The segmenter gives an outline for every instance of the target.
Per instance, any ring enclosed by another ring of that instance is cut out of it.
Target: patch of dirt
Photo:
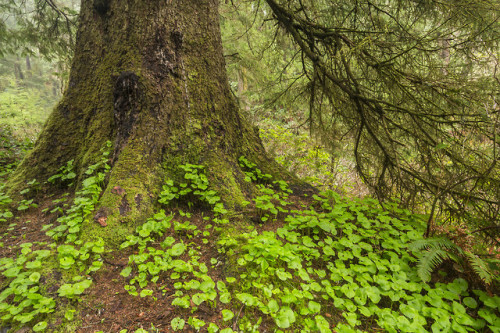
[[[221,311],[225,308],[223,303],[218,302],[215,308],[210,307],[206,302],[202,303],[195,312],[191,313],[191,309],[183,309],[171,305],[175,292],[174,283],[180,281],[170,279],[170,272],[161,274],[156,284],[150,282],[146,288],[151,289],[156,300],[149,296],[142,298],[138,296],[129,295],[124,287],[132,276],[125,278],[119,274],[127,264],[129,255],[137,251],[129,248],[124,251],[118,251],[104,255],[104,266],[93,276],[94,283],[85,296],[81,305],[80,317],[83,322],[81,328],[77,331],[83,333],[100,331],[107,332],[118,332],[123,329],[127,329],[130,333],[139,328],[147,330],[154,327],[158,332],[173,332],[170,324],[173,318],[180,317],[186,320],[186,325],[182,332],[196,332],[187,325],[187,320],[191,315],[208,323],[217,323],[221,326],[223,325]],[[207,237],[203,237],[201,233],[189,240],[190,247],[195,248],[199,247],[200,263],[204,263],[209,268],[208,273],[215,283],[220,280],[224,280],[223,263],[224,259],[218,252],[216,247],[217,237],[214,233]],[[182,219],[178,216],[173,219],[182,222],[189,220],[190,223],[197,226],[198,230],[203,231],[208,222],[204,221],[202,213],[199,212],[187,219]],[[218,259],[218,264],[214,265],[209,261],[213,258]],[[171,232],[165,236],[174,235],[173,225]],[[184,254],[180,259],[187,260],[187,254]],[[153,245],[153,247],[160,249],[159,243]],[[203,244],[203,238],[208,240],[207,244]],[[188,280],[195,277],[191,276],[182,281]]]
[[[51,197],[50,199],[46,198],[38,200],[38,208],[30,208],[23,213],[16,212],[15,207],[10,209],[17,217],[6,222],[0,225],[1,242],[4,244],[0,249],[0,257],[13,257],[19,249],[19,245],[24,243],[49,242],[53,240],[44,233],[46,232],[41,230],[45,225],[55,223],[59,216],[58,212],[50,213],[49,211],[57,206],[52,202],[58,197]]]

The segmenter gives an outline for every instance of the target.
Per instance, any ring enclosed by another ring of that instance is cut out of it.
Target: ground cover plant
[[[108,168],[111,143],[102,149],[102,158],[86,170],[82,187],[71,201],[64,192],[47,207],[37,207],[35,196],[25,210],[12,209],[17,203],[2,192],[0,203],[4,219],[2,241],[0,313],[4,327],[15,329],[23,327],[37,331],[89,331],[151,332],[168,331],[238,332],[287,331],[316,332],[369,332],[380,330],[391,332],[498,332],[500,325],[500,297],[493,293],[499,277],[491,270],[488,281],[473,278],[438,262],[427,271],[423,281],[418,262],[429,256],[424,248],[432,248],[430,239],[423,239],[425,224],[421,216],[401,208],[395,203],[381,207],[375,199],[346,198],[331,190],[297,196],[287,183],[262,172],[245,156],[240,156],[240,166],[247,176],[246,182],[256,182],[259,193],[245,203],[244,214],[226,210],[217,193],[212,190],[203,165],[189,164],[179,165],[179,179],[166,179],[158,200],[158,210],[122,243],[118,252],[111,252],[102,239],[84,240],[79,236],[82,224],[91,218]],[[73,185],[74,174],[70,160],[46,183],[64,190]],[[54,223],[33,223],[24,217],[31,211],[51,216]],[[114,305],[109,299],[118,297],[126,314],[121,318],[105,312]],[[17,224],[40,229],[27,234],[15,234]],[[26,197],[40,185],[35,180],[23,193]],[[126,304],[140,304],[140,313],[135,313]],[[89,320],[89,314],[96,316],[96,303],[101,321]],[[99,293],[108,288],[116,292],[106,297]],[[16,206],[26,205],[26,199],[21,199]],[[156,315],[144,316],[145,310]],[[31,241],[42,236],[44,241]]]

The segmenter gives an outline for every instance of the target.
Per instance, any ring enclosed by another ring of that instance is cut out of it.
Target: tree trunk
[[[26,70],[28,77],[32,78],[32,70],[30,58],[31,57],[27,56],[25,57],[26,65]]]
[[[28,56],[25,57],[26,63],[26,69],[29,71],[31,71],[31,64],[30,57]]]
[[[17,58],[17,60],[14,64],[14,72],[16,80],[21,81],[25,80],[24,79],[24,76],[22,71],[21,66],[19,62],[19,58]]]
[[[83,228],[84,237],[102,236],[115,245],[134,228],[151,215],[164,178],[174,176],[178,165],[189,163],[205,165],[211,186],[218,191],[227,208],[236,208],[253,189],[243,181],[244,176],[238,165],[238,157],[244,155],[266,172],[276,174],[273,164],[269,162],[256,132],[240,115],[231,94],[226,74],[219,27],[218,0],[163,0],[145,1],[123,0],[82,0],[76,47],[67,90],[48,120],[33,150],[24,160],[10,181],[11,188],[17,189],[33,178],[43,181],[68,161],[74,159],[80,181],[87,166],[97,160],[106,141],[111,140],[114,145],[111,163],[112,168],[104,191],[101,196],[99,210],[107,216],[107,226],[102,230],[100,224],[90,221]],[[123,194],[113,194],[116,185],[124,189]],[[119,209],[125,203],[128,209]]]

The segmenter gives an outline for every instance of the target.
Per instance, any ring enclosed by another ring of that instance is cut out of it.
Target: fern
[[[418,256],[417,273],[424,283],[430,281],[432,272],[445,260],[451,260],[463,266],[466,260],[474,271],[486,284],[490,284],[496,278],[489,267],[488,262],[474,254],[463,250],[449,239],[444,237],[433,237],[435,238],[422,239],[416,240],[408,245],[408,249],[413,252]]]
[[[463,255],[463,250],[447,238],[443,237],[435,238],[421,239],[413,242],[408,245],[409,250],[413,252],[423,252],[419,257],[417,265],[417,273],[422,280],[422,281],[426,282],[430,281],[432,272],[445,260],[449,259],[459,263],[462,261],[460,257],[455,254]]]
[[[417,267],[417,272],[422,281],[427,282],[431,280],[431,274],[444,260],[449,258],[448,254],[446,251],[439,249],[433,248],[426,251],[419,259]]]
[[[408,245],[409,250],[413,252],[420,251],[426,249],[444,249],[453,250],[459,253],[464,252],[457,245],[447,238],[443,237],[435,237],[433,238],[420,239],[413,242]]]
[[[488,267],[487,263],[482,259],[476,255],[472,253],[468,252],[465,252],[466,256],[470,264],[474,271],[486,284],[490,284],[494,278],[493,274]]]

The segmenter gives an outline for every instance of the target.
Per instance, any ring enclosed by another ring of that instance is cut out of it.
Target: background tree
[[[273,23],[269,21],[269,9],[263,2],[249,1],[239,1],[220,6],[222,35],[228,72],[232,87],[236,94],[246,114],[251,118],[253,122],[261,125],[268,119],[292,126],[303,123],[304,111],[308,105],[307,95],[301,88],[302,84],[297,83],[306,81],[300,62],[296,61],[300,51],[282,30],[276,30]]]
[[[0,2],[0,116],[5,124],[11,128],[15,137],[21,141],[27,138],[35,140],[42,125],[47,118],[55,103],[59,100],[62,88],[67,80],[68,65],[73,52],[79,3],[73,0],[56,1],[48,0],[10,0]]]
[[[74,36],[76,29],[76,21],[78,17],[79,3],[74,0],[55,1],[51,0],[10,0],[4,1],[0,4],[0,56],[18,53],[41,56],[52,59],[56,58],[68,61],[71,56],[74,45]]]

